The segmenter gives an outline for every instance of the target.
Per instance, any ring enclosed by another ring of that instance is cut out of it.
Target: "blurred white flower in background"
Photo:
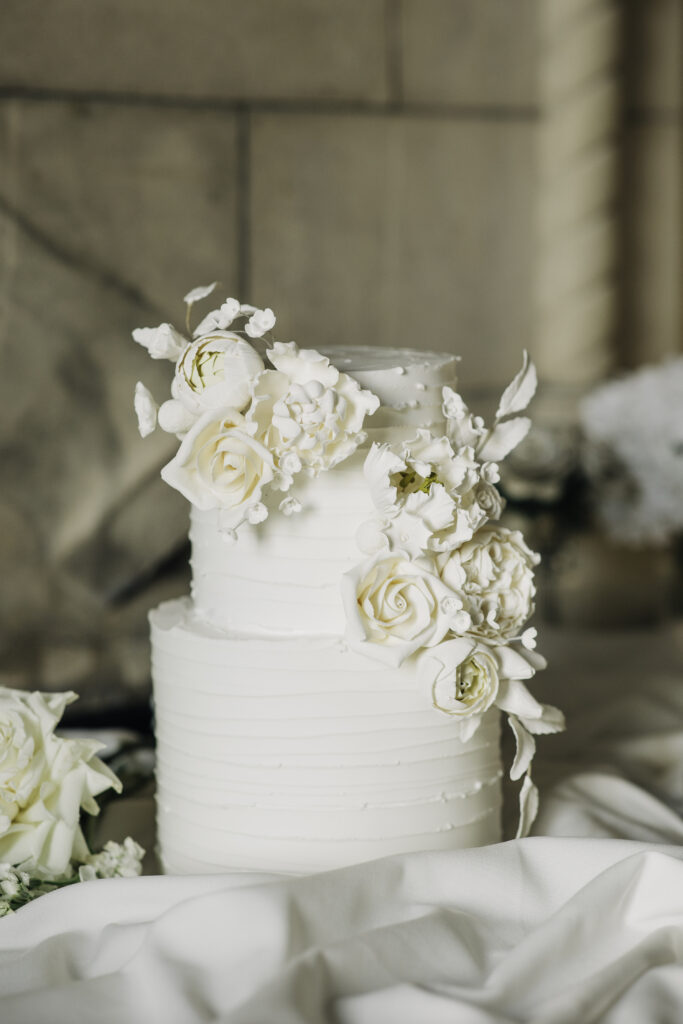
[[[580,459],[592,486],[596,514],[605,533],[616,541],[634,545],[665,545],[683,528],[683,357],[656,366],[646,367],[619,380],[614,380],[600,386],[584,399],[578,411],[584,440]]]

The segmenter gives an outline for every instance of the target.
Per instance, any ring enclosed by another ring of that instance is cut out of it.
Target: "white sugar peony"
[[[30,865],[32,870],[54,877],[62,876],[69,871],[71,860],[84,861],[89,854],[80,826],[81,809],[96,815],[99,809],[94,798],[108,788],[121,789],[119,779],[94,755],[102,744],[89,740],[59,738],[54,732],[66,706],[77,698],[75,693],[51,694],[0,688],[0,863]]]
[[[500,642],[517,636],[534,610],[535,585],[533,568],[540,562],[540,557],[529,549],[519,531],[512,531],[502,526],[488,525],[480,529],[471,540],[452,552],[441,556],[437,560],[442,578],[449,586],[459,588],[467,595],[468,609],[473,617],[471,633]]]
[[[329,360],[314,350],[299,350],[295,343],[276,343],[267,355],[275,370],[265,370],[256,384],[253,409],[250,415],[259,425],[259,436],[278,459],[283,469],[288,461],[315,474],[331,468],[350,456],[366,436],[362,429],[365,417],[377,409],[380,401],[371,392],[361,389],[357,381],[330,365]]]
[[[456,451],[447,437],[436,437],[427,430],[421,428],[412,440],[396,444],[373,445],[365,461],[364,472],[376,510],[381,521],[379,528],[384,532],[391,546],[403,548],[416,558],[423,552],[450,550],[472,537],[475,530],[490,517],[498,516],[502,510],[502,500],[493,483],[497,478],[495,464],[478,464],[471,447],[464,447]],[[372,543],[377,546],[374,532],[367,527],[359,535],[361,545],[364,538],[372,538]]]
[[[389,554],[381,553],[342,576],[342,595],[347,621],[346,637],[350,645],[368,656],[397,666],[417,650],[438,644],[450,630],[461,633],[466,631],[470,624],[470,617],[464,609],[463,595],[445,584],[427,560],[414,561],[404,551]]]
[[[185,349],[177,363],[172,389],[173,398],[192,414],[198,416],[210,409],[231,408],[243,411],[250,402],[255,382],[264,369],[263,360],[247,341],[235,334],[225,331],[216,332],[196,339]]]
[[[176,455],[161,471],[162,479],[182,493],[197,508],[205,510],[216,508],[222,509],[222,521],[226,528],[234,528],[246,519],[250,508],[261,503],[262,490],[274,479],[275,469],[273,457],[266,447],[255,437],[256,426],[233,408],[216,412],[205,413],[193,426],[184,438]]]

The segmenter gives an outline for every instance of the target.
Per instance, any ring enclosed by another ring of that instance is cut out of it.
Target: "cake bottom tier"
[[[196,620],[188,599],[165,603],[150,614],[157,756],[157,816],[160,858],[166,873],[200,873],[239,870],[302,873],[324,870],[398,853],[485,845],[500,840],[501,776],[498,711],[488,713],[476,735],[469,742],[460,742],[454,721],[436,711],[418,684],[413,664],[390,668],[349,650],[340,638],[319,636],[289,638],[233,637]]]

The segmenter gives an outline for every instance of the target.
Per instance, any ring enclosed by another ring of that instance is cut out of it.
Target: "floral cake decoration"
[[[364,462],[364,474],[374,514],[356,530],[359,560],[340,580],[348,646],[364,655],[397,667],[411,658],[435,709],[453,720],[464,742],[474,736],[486,712],[495,707],[506,713],[518,746],[509,777],[522,781],[518,837],[527,834],[538,810],[538,794],[529,772],[539,734],[560,732],[565,726],[562,712],[533,698],[525,683],[547,664],[536,648],[536,629],[525,626],[534,611],[534,569],[541,558],[527,546],[521,534],[498,523],[505,502],[497,488],[500,462],[525,438],[531,423],[524,413],[538,386],[535,368],[525,352],[522,368],[503,393],[491,428],[471,413],[461,396],[450,387],[443,387],[444,435],[423,428],[398,443],[372,443]],[[176,363],[170,398],[158,407],[148,390],[138,382],[134,399],[140,432],[144,437],[158,425],[180,439],[178,452],[162,471],[162,477],[200,509],[219,509],[220,531],[233,541],[242,525],[258,526],[274,508],[288,516],[302,508],[294,486],[299,474],[315,477],[349,458],[365,441],[364,421],[380,407],[378,398],[316,351],[269,339],[277,318],[270,308],[260,309],[229,297],[190,330],[191,307],[214,291],[215,283],[186,294],[187,337],[168,324],[135,330],[132,337],[156,359],[165,358]]]
[[[264,359],[252,343],[266,338],[277,320],[271,310],[243,304],[230,297],[220,307],[207,314],[187,338],[169,324],[135,330],[132,337],[156,359],[165,358],[176,363],[170,398],[158,408],[147,388],[141,382],[136,385],[135,404],[141,435],[146,436],[157,426],[178,436],[181,444],[176,455],[162,470],[162,478],[201,510],[219,509],[221,531],[232,540],[243,523],[255,525],[266,519],[274,503],[285,516],[300,510],[300,502],[290,491],[299,473],[314,477],[348,458],[365,439],[363,420],[380,406],[378,398],[347,374],[338,371],[325,356],[312,349],[299,349],[295,342],[268,341]],[[210,295],[216,284],[195,289],[185,296],[189,321],[192,304]]]

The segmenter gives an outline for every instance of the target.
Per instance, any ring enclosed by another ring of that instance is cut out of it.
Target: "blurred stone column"
[[[543,387],[536,413],[546,424],[571,420],[577,399],[586,388],[606,374],[614,365],[614,335],[617,321],[619,232],[617,210],[619,171],[621,88],[620,62],[621,42],[621,12],[615,0],[540,0],[540,60],[538,152],[538,223],[535,357]]]

